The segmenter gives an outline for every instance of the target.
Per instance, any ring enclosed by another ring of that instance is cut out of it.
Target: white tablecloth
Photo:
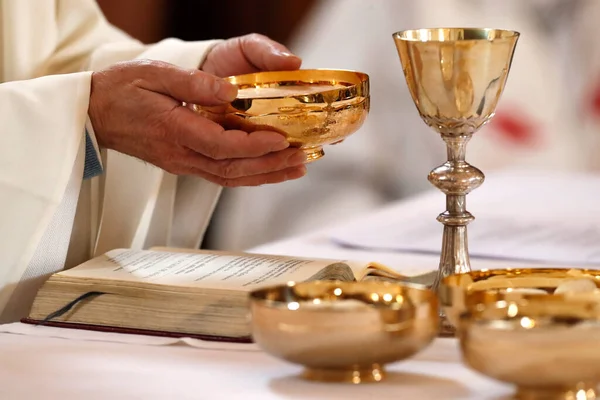
[[[505,399],[511,392],[511,388],[490,381],[461,366],[456,341],[449,339],[439,339],[429,348],[411,360],[389,366],[389,378],[382,383],[361,385],[323,384],[304,381],[298,378],[301,368],[277,360],[258,350],[254,345],[232,344],[208,344],[201,349],[183,343],[175,344],[150,343],[144,338],[137,344],[121,343],[109,334],[87,334],[76,330],[65,335],[70,339],[60,338],[55,328],[37,327],[35,336],[27,329],[26,335],[15,333],[0,333],[0,399],[5,400],[97,400],[142,399],[146,400],[251,399],[446,399]],[[23,326],[4,326],[5,331],[21,332]]]

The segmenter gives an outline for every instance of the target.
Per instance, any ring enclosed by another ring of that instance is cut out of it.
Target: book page
[[[219,289],[250,290],[258,287],[276,283],[284,283],[290,281],[303,281],[309,279],[330,264],[344,261],[319,260],[271,255],[243,254],[236,254],[220,252],[196,252],[137,250],[120,250],[111,251],[72,269],[58,273],[62,276],[144,282],[189,287],[201,287]]]
[[[491,174],[482,186],[467,196],[467,208],[476,218],[468,226],[469,253],[473,257],[506,260],[575,265],[600,265],[600,218],[598,214],[598,200],[600,196],[600,177],[592,175],[525,172],[512,172]],[[442,193],[434,191],[408,201],[394,205],[377,213],[344,226],[332,233],[331,240],[338,245],[375,251],[394,251],[439,254],[441,250],[443,225],[436,220],[437,215],[445,209],[445,199]]]
[[[363,270],[360,274],[356,276],[357,280],[361,280],[370,275],[377,276],[383,276],[399,280],[408,277],[382,264],[374,262],[370,262]]]

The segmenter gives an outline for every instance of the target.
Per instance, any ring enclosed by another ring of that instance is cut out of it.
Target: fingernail
[[[215,80],[215,96],[221,101],[226,102],[230,102],[234,100],[237,96],[238,90],[236,86],[224,80]]]
[[[303,164],[306,162],[306,154],[303,152],[297,152],[287,158],[287,165],[290,166],[295,166]]]
[[[277,54],[283,57],[292,58],[300,59],[301,58],[287,51],[276,50]]]

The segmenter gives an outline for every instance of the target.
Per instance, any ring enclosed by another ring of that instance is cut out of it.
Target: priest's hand
[[[249,133],[237,130],[229,130],[183,106],[181,102],[208,106],[228,103],[237,96],[237,88],[212,74],[198,70],[187,70],[162,62],[138,60],[117,64],[105,70],[93,73],[89,108],[88,113],[99,145],[149,162],[173,174],[198,176],[223,186],[251,186],[281,182],[302,177],[306,173],[304,152],[291,148],[283,136],[275,132],[259,131]],[[220,74],[243,69],[247,66],[233,63],[228,71],[224,64],[217,68]],[[263,61],[269,60],[271,56],[264,56]]]
[[[265,36],[257,34],[251,34],[231,39],[222,42],[217,45],[210,51],[200,70],[222,77],[264,71],[297,70],[301,65],[301,59],[291,53],[285,46],[272,40]]]

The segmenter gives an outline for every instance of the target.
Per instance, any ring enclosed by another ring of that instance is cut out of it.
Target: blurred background
[[[143,43],[153,43],[168,37],[175,37],[185,40],[198,40],[218,38],[227,38],[255,32],[264,34],[283,43],[289,42],[292,35],[316,3],[316,0],[221,0],[217,1],[195,0],[97,0],[109,21]]]
[[[231,37],[256,32],[264,34],[286,45],[303,59],[305,68],[335,68],[359,70],[370,74],[372,94],[371,113],[362,129],[339,146],[326,148],[327,157],[309,166],[308,175],[300,180],[279,185],[225,190],[203,244],[204,248],[241,250],[267,242],[320,229],[431,188],[426,179],[427,173],[446,159],[443,141],[421,121],[409,96],[391,34],[397,30],[427,27],[454,26],[488,27],[518,30],[522,34],[505,91],[494,120],[473,138],[467,152],[467,160],[485,172],[505,168],[528,168],[567,171],[600,170],[600,46],[595,29],[600,17],[600,0],[219,0],[97,0],[109,21],[143,42],[152,43],[167,37],[195,40]]]

